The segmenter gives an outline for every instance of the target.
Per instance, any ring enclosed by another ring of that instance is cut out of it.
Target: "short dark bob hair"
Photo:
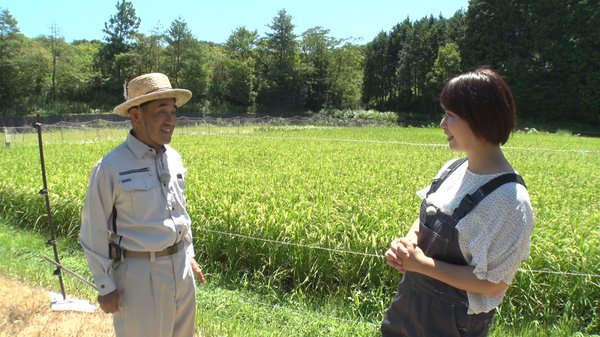
[[[516,106],[509,86],[500,75],[489,67],[481,67],[452,78],[444,87],[440,96],[440,101],[442,108],[455,114],[468,123],[469,127],[477,138],[483,139],[492,144],[505,144],[516,125]]]

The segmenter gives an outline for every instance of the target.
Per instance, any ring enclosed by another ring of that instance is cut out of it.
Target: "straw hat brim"
[[[119,115],[124,116],[128,116],[128,110],[133,107],[143,104],[150,101],[167,98],[174,98],[176,107],[180,107],[187,103],[191,99],[192,95],[191,91],[184,89],[165,89],[165,90],[154,92],[136,97],[132,99],[128,100],[114,108],[114,112]]]

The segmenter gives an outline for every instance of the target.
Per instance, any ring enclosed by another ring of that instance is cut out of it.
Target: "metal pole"
[[[38,113],[37,118],[37,122],[33,125],[37,130],[38,140],[38,144],[40,155],[41,167],[42,173],[43,187],[38,193],[45,196],[45,203],[51,237],[46,243],[53,246],[54,260],[60,264],[56,242],[56,233],[52,218],[50,207],[49,197],[48,196],[47,183],[43,150],[42,133],[40,120],[40,116]],[[61,268],[59,266],[53,273],[58,276],[62,296],[64,300],[66,300],[66,296],[64,284],[62,276]]]
[[[57,262],[46,256],[42,256],[43,259],[51,263],[57,267],[78,279],[96,290],[99,290],[95,284],[85,279],[85,278],[71,270],[65,267],[61,264]]]

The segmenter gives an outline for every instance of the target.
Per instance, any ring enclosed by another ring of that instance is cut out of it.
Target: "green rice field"
[[[382,256],[391,240],[405,232],[418,215],[419,200],[414,191],[426,186],[445,162],[460,155],[448,149],[443,133],[437,128],[382,127],[248,126],[200,126],[178,128],[171,145],[181,153],[187,168],[187,203],[192,219],[197,258],[219,283],[226,287],[251,291],[264,301],[294,300],[315,303],[330,301],[337,303],[336,316],[378,324],[402,276],[387,266]],[[497,323],[507,327],[523,325],[549,325],[557,321],[568,321],[578,333],[600,333],[600,139],[562,134],[516,132],[504,148],[505,155],[527,182],[536,219],[529,259],[523,263],[499,310]],[[59,236],[74,241],[79,232],[79,214],[86,191],[89,172],[96,161],[125,139],[127,129],[103,129],[69,128],[44,132],[44,152],[52,214]],[[43,200],[38,193],[42,186],[39,151],[36,136],[33,132],[14,136],[11,146],[0,149],[0,215],[22,228],[46,233],[48,225]]]

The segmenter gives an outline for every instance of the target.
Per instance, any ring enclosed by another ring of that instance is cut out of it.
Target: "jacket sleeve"
[[[114,196],[114,183],[109,173],[100,160],[94,167],[90,175],[89,188],[84,203],[81,214],[80,242],[85,254],[96,285],[100,295],[105,295],[115,290],[116,286],[112,275],[111,268],[113,261],[109,259],[108,253],[109,231],[109,227],[113,206],[115,201]]]

